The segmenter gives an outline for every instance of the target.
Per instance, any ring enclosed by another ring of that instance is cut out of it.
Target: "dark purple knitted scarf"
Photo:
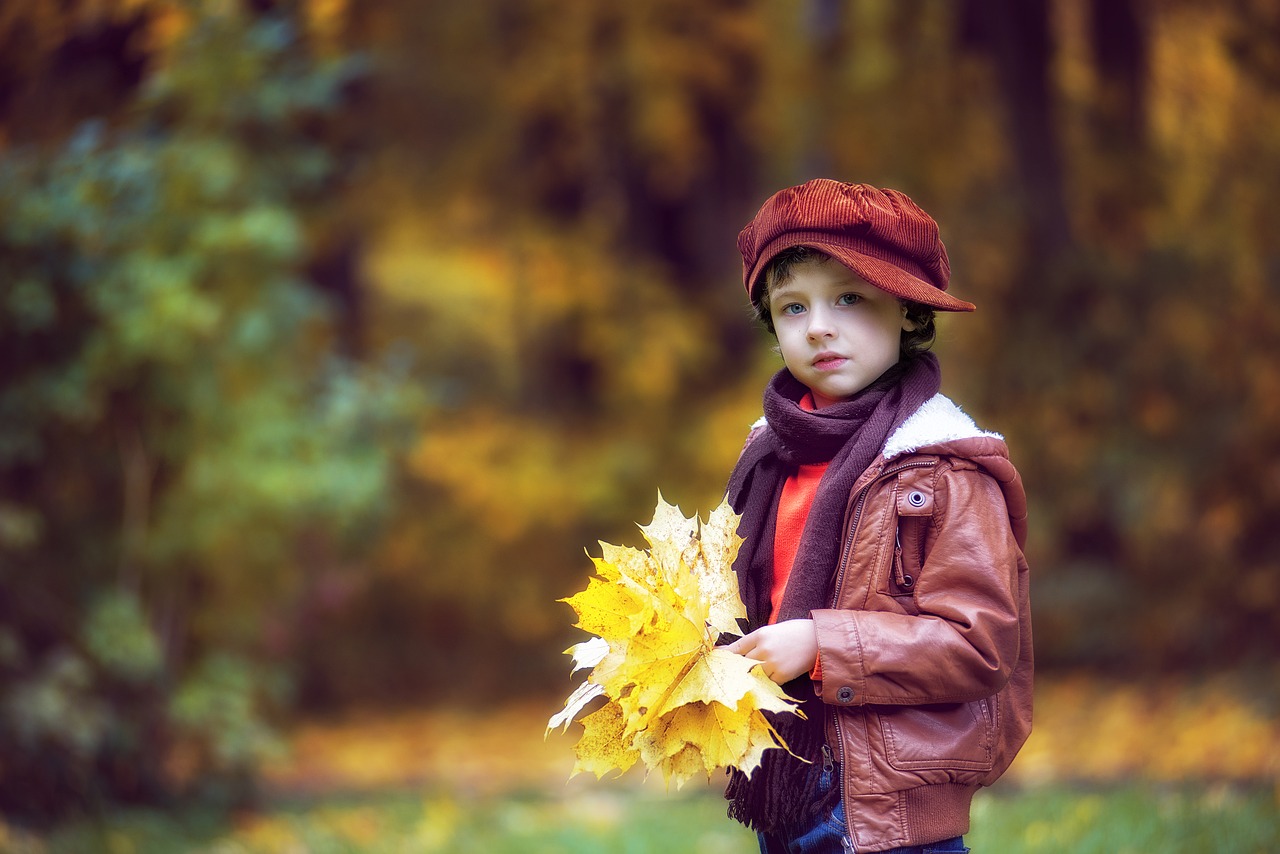
[[[897,364],[853,398],[815,411],[801,409],[798,402],[809,391],[784,368],[768,383],[763,400],[767,426],[750,440],[729,479],[728,496],[732,507],[743,516],[738,532],[746,539],[734,564],[747,613],[750,631],[765,625],[769,619],[777,504],[786,479],[799,465],[830,462],[814,497],[780,607],[779,620],[808,618],[812,610],[830,607],[848,499],[855,482],[878,456],[892,432],[940,389],[940,370],[935,356],[927,353]],[[809,760],[807,765],[782,750],[766,750],[761,766],[749,777],[734,769],[726,792],[730,817],[763,832],[785,832],[833,805],[841,787],[835,786],[826,798],[817,795],[826,712],[807,675],[786,684],[787,693],[802,701],[807,720],[787,713],[769,718],[793,752]]]

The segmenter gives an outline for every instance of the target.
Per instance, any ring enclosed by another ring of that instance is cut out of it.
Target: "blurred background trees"
[[[42,87],[65,66],[68,86],[82,87],[84,103],[113,107],[60,124],[24,121],[60,90],[10,99],[9,140],[0,166],[0,253],[4,282],[0,352],[3,362],[0,535],[3,552],[0,653],[5,689],[0,715],[0,796],[20,809],[42,815],[99,798],[154,799],[171,791],[176,778],[243,777],[272,742],[262,712],[287,701],[287,671],[262,658],[277,648],[299,602],[375,540],[395,475],[392,462],[423,393],[387,360],[354,361],[343,354],[339,303],[301,275],[312,241],[306,210],[318,204],[334,171],[332,152],[314,134],[356,70],[351,60],[318,60],[302,55],[295,23],[278,15],[172,10],[119,19],[89,13],[60,23],[102,48],[130,46],[168,26],[168,35],[135,61],[149,65],[127,94],[115,91],[125,78],[54,57],[32,79]],[[48,12],[42,3],[7,34],[19,47]]]
[[[1266,2],[974,0],[717,0],[708,3],[473,0],[465,4],[137,0],[54,4],[14,0],[0,18],[0,800],[32,816],[110,798],[153,800],[217,779],[235,791],[270,744],[273,717],[350,705],[560,694],[571,612],[553,601],[580,587],[593,541],[630,542],[659,490],[689,511],[714,507],[776,359],[741,298],[734,237],[769,192],[819,174],[904,189],[941,221],[959,292],[981,310],[942,323],[943,385],[983,422],[1007,435],[1032,495],[1037,653],[1044,667],[1215,668],[1267,660],[1280,647],[1280,369],[1280,247],[1280,15]]]

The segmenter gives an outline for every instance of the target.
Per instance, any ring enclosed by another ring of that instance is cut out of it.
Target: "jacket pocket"
[[[995,696],[967,703],[941,704],[896,707],[879,713],[886,758],[891,766],[902,771],[942,770],[989,771],[994,765],[993,746],[997,725]]]

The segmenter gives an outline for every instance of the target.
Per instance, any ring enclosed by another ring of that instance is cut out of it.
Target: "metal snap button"
[[[854,692],[852,688],[848,686],[843,686],[837,690],[836,698],[839,702],[847,704],[852,702],[854,697]]]
[[[923,507],[926,502],[926,497],[921,491],[913,491],[908,494],[907,499],[908,503],[913,507],[918,508]]]

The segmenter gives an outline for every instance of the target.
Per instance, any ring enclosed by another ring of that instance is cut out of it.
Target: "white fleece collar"
[[[889,437],[883,450],[883,457],[890,459],[926,447],[946,442],[972,438],[991,438],[1004,440],[1000,434],[981,430],[969,415],[964,413],[952,400],[941,394],[937,394],[928,400],[914,413]]]

